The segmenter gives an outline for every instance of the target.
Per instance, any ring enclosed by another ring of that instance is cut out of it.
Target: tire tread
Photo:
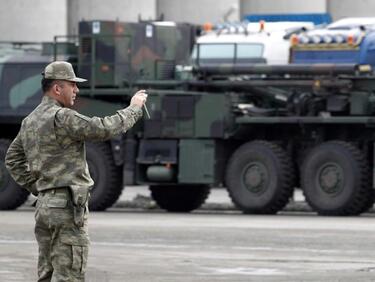
[[[108,177],[104,180],[106,181],[105,193],[102,193],[101,198],[100,196],[100,201],[90,201],[89,206],[90,210],[97,211],[103,211],[112,206],[119,198],[122,192],[122,178],[121,171],[117,165],[115,164],[109,144],[102,142],[95,143],[88,143],[88,145],[93,147],[100,152],[103,157],[103,162],[106,166],[106,169],[108,173]]]
[[[293,194],[295,179],[295,169],[292,160],[286,151],[280,146],[273,142],[261,140],[255,140],[241,146],[232,156],[229,161],[226,174],[227,184],[237,180],[232,178],[237,176],[231,173],[231,168],[236,161],[252,147],[262,147],[272,152],[280,164],[280,184],[276,196],[273,201],[270,202],[260,209],[255,209],[242,206],[240,202],[237,199],[235,187],[227,187],[229,196],[234,204],[245,213],[258,214],[274,214],[283,209],[288,204],[289,200]]]
[[[370,167],[366,158],[359,148],[353,144],[349,142],[342,141],[336,140],[332,140],[321,144],[323,144],[336,146],[345,150],[349,153],[352,157],[360,172],[358,188],[355,192],[354,197],[350,202],[343,206],[337,209],[329,210],[323,209],[316,205],[310,198],[304,189],[302,189],[306,200],[309,205],[316,211],[321,215],[334,216],[349,216],[358,215],[366,211],[373,206],[373,190],[370,183]],[[301,183],[304,187],[306,179],[304,179],[303,173],[305,169],[306,163],[309,159],[309,155],[305,160],[302,166],[301,175]],[[312,150],[312,154],[313,152],[316,150]]]

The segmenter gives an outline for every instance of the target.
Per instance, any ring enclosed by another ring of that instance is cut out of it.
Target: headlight
[[[333,38],[329,35],[324,35],[323,38],[323,42],[328,44],[333,42]]]
[[[315,44],[319,44],[321,41],[321,37],[318,35],[314,35],[310,37],[311,42]]]
[[[345,37],[343,35],[339,34],[338,34],[334,36],[334,42],[340,44],[345,42]]]
[[[309,38],[307,36],[301,35],[303,36],[299,36],[299,43],[302,44],[308,44],[309,42]]]

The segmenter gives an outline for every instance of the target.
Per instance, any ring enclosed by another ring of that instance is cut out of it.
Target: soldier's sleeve
[[[29,165],[25,154],[20,135],[19,133],[9,147],[5,159],[5,164],[10,174],[17,184],[26,189],[35,195],[39,194],[35,185],[36,180],[31,174],[29,169]]]
[[[124,109],[117,111],[117,113],[111,116],[107,116],[102,118],[96,117],[91,118],[83,115],[69,108],[63,108],[56,113],[55,120],[55,125],[59,128],[63,128],[70,137],[75,140],[82,140],[103,141],[112,138],[121,133],[125,133],[129,129],[142,117],[143,113],[142,109],[138,106],[132,105]]]

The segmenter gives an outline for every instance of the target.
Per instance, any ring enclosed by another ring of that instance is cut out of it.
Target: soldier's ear
[[[55,93],[55,94],[60,95],[61,94],[60,90],[60,86],[56,83],[53,85],[53,89]]]

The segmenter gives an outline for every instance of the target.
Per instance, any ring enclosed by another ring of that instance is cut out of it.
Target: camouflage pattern
[[[42,94],[40,87],[40,79],[45,65],[54,60],[64,60],[72,63],[74,69],[79,71],[82,76],[90,79],[90,84],[83,83],[81,87],[80,96],[77,100],[74,109],[85,115],[104,117],[127,106],[134,91],[132,84],[140,79],[168,79],[174,77],[174,65],[187,60],[195,37],[195,27],[187,24],[156,23],[152,22],[130,23],[121,23],[117,21],[101,21],[99,32],[94,31],[94,22],[81,22],[79,30],[80,34],[77,38],[77,42],[73,42],[71,36],[64,42],[47,43],[36,47],[10,43],[4,49],[0,48],[0,123],[2,127],[2,138],[7,139],[6,144],[16,136],[22,121],[39,104]],[[6,180],[7,175],[0,180],[0,196],[6,202],[6,198],[19,198]],[[113,157],[116,161],[116,166],[124,164],[123,155],[117,151],[113,151]],[[128,133],[129,138],[141,134],[142,123]],[[126,138],[121,134],[111,141],[111,145]],[[130,183],[134,183],[135,179],[131,176]],[[23,197],[15,203],[22,203]],[[6,208],[3,204],[0,209]],[[11,206],[16,208],[19,204]],[[123,178],[119,173],[118,178]]]
[[[36,213],[36,220],[35,235],[39,244],[39,258],[38,267],[39,281],[79,281],[83,281],[88,250],[87,215],[87,207],[89,195],[89,189],[94,183],[89,173],[85,153],[84,140],[106,140],[125,132],[134,125],[142,115],[142,109],[134,105],[118,111],[114,115],[101,118],[96,117],[90,118],[71,109],[62,107],[55,99],[45,95],[40,104],[32,113],[23,120],[20,131],[10,146],[6,155],[5,164],[11,175],[18,184],[38,196],[38,203]]]
[[[190,91],[185,93],[157,94],[150,90],[147,104],[150,110],[151,119],[144,119],[143,135],[147,138],[224,138],[225,131],[229,129],[230,125],[228,121],[231,115],[230,110],[227,106],[229,102],[228,96],[223,93],[217,93],[213,95],[203,92]]]
[[[126,109],[120,110],[115,115],[102,118],[95,117],[90,118],[80,114],[68,108],[62,108],[60,104],[52,98],[44,96],[41,104],[22,122],[21,130],[9,148],[6,159],[6,165],[12,176],[18,184],[35,194],[40,191],[57,187],[70,186],[73,190],[77,187],[89,187],[94,184],[88,172],[83,141],[88,140],[106,140],[126,131],[133,126],[142,115],[142,109],[136,106],[130,106]]]
[[[285,159],[281,149],[292,155],[291,163],[285,166],[288,180],[298,175],[304,155],[317,144],[331,140],[337,140],[358,145],[372,161],[369,170],[373,170],[374,150],[375,80],[372,72],[353,65],[292,65],[274,66],[270,65],[224,64],[220,58],[215,58],[209,66],[180,66],[174,70],[175,65],[187,62],[196,30],[192,25],[146,22],[136,23],[124,23],[113,21],[85,21],[80,24],[77,48],[70,61],[82,76],[89,78],[90,82],[83,84],[76,106],[79,112],[91,115],[105,116],[127,105],[135,89],[146,89],[149,94],[148,107],[152,119],[145,119],[137,128],[126,135],[113,140],[104,148],[107,156],[113,157],[116,163],[111,163],[117,181],[124,175],[127,184],[140,184],[153,186],[165,203],[171,203],[173,210],[178,210],[177,205],[198,199],[183,193],[193,186],[224,185],[233,173],[227,173],[230,160],[241,147],[255,140],[263,140],[255,143]],[[35,82],[36,75],[43,70],[41,62],[49,57],[38,57],[34,60],[4,60],[0,93],[0,117],[4,124],[8,138],[15,136],[12,131],[40,98]],[[69,109],[62,109],[56,113],[56,125],[88,126],[97,121],[107,123],[107,119],[81,117]],[[257,202],[260,194],[245,194],[253,188],[269,188],[262,184],[269,182],[269,171],[264,168],[262,173],[249,169],[249,178],[262,179],[261,183],[249,188],[241,199]],[[81,167],[84,178],[76,179],[75,183],[57,182],[53,185],[72,185],[78,188],[91,183],[86,167]],[[98,134],[94,130],[81,138],[97,136],[98,140],[111,137],[105,130]],[[106,189],[108,185],[103,185],[102,192],[111,195],[120,190],[119,186]],[[23,182],[32,191],[34,179],[24,175]],[[67,137],[67,132],[61,127],[55,132]],[[64,173],[64,169],[55,165],[55,173]],[[111,184],[106,175],[101,175],[105,184]],[[243,167],[229,172],[245,172],[247,168]],[[248,183],[241,183],[231,188],[245,187]],[[70,137],[59,139],[68,145]],[[240,175],[237,179],[246,179],[247,175]],[[120,114],[108,123],[116,122]],[[266,204],[257,211],[263,212]],[[81,131],[72,133],[79,137]],[[55,160],[51,158],[49,162],[55,164]],[[364,174],[363,179],[371,179]],[[337,174],[338,178],[346,176]],[[279,209],[278,205],[271,210]]]
[[[41,56],[40,53],[31,52],[22,55],[7,57],[0,58],[0,81],[1,85],[0,90],[0,115],[2,124],[20,124],[23,118],[31,112],[40,102],[42,95],[41,87],[40,86],[41,74],[45,66],[52,60],[51,56]]]
[[[35,217],[36,222],[35,229],[35,235],[39,246],[38,265],[38,281],[66,281],[73,282],[84,281],[87,262],[89,244],[88,227],[88,209],[86,208],[84,213],[82,226],[77,226],[74,221],[73,205],[69,189],[67,188],[60,188],[43,191],[38,194],[38,200],[36,208]]]
[[[14,128],[18,129],[16,125],[20,125],[22,119],[32,111],[39,103],[42,97],[42,93],[40,85],[41,75],[46,65],[52,61],[57,60],[66,60],[74,57],[65,53],[59,53],[67,50],[59,50],[62,48],[56,47],[58,51],[55,57],[53,50],[48,50],[47,44],[7,43],[0,43],[0,112],[1,124],[11,124]],[[13,133],[8,132],[7,134],[14,137]],[[77,47],[75,47],[75,53],[77,53]],[[59,43],[54,46],[60,46]]]
[[[79,27],[78,44],[66,42],[45,43],[37,48],[32,45],[22,49],[13,47],[12,52],[8,51],[9,47],[3,51],[0,44],[0,122],[16,128],[26,116],[39,104],[42,94],[40,87],[40,75],[48,63],[55,60],[69,61],[82,77],[87,78],[90,82],[81,84],[81,94],[91,96],[75,108],[81,113],[91,116],[95,114],[102,117],[112,113],[114,108],[120,109],[127,105],[128,99],[134,92],[132,85],[142,79],[150,79],[165,80],[174,78],[174,66],[188,61],[197,31],[196,27],[188,24],[180,23],[145,22],[135,23],[112,21],[81,21]],[[93,29],[96,24],[100,26],[98,32]],[[93,106],[101,110],[95,112],[91,110]],[[106,102],[113,96],[117,96],[110,103]],[[14,137],[13,132],[6,132],[10,137]],[[116,92],[106,93],[109,89]],[[106,97],[98,98],[99,94]]]
[[[105,86],[110,87],[117,86],[121,87],[130,85],[140,79],[174,79],[174,65],[185,63],[189,57],[192,46],[194,41],[196,30],[194,26],[187,24],[155,22],[127,23],[114,21],[82,21],[79,25],[79,32],[80,36],[78,70],[81,75],[88,78],[92,86],[93,83],[96,87],[101,87]]]
[[[47,65],[43,73],[44,79],[65,80],[75,82],[83,82],[87,81],[86,79],[78,78],[75,74],[72,66],[69,62],[61,61],[55,61],[52,63]]]

